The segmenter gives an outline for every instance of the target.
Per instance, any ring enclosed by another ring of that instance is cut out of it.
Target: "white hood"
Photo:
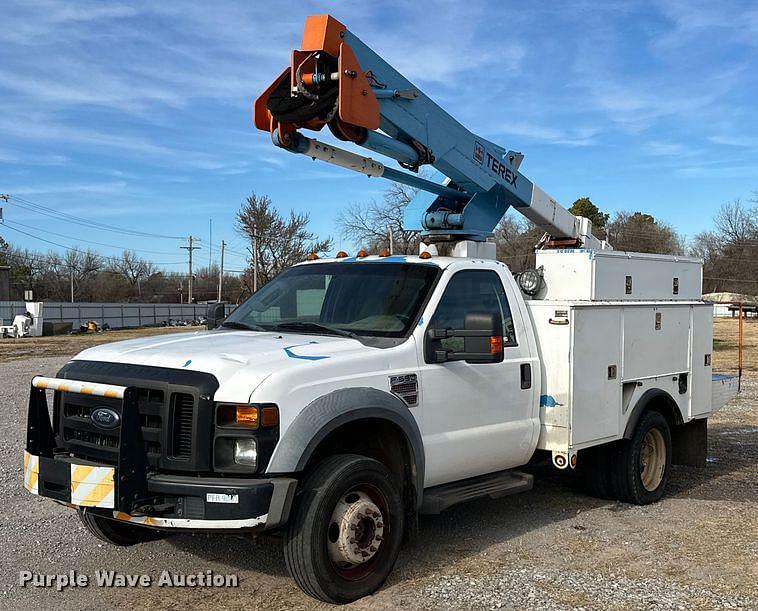
[[[103,361],[199,371],[213,374],[222,386],[239,375],[233,386],[237,387],[241,384],[250,393],[272,373],[298,367],[324,359],[346,356],[371,350],[355,339],[341,337],[285,333],[226,330],[216,330],[149,337],[106,344],[87,349],[77,355],[74,360]]]

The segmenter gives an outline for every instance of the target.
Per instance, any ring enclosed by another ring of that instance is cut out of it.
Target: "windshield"
[[[417,318],[419,311],[436,279],[439,269],[431,265],[381,262],[363,263],[342,262],[304,265],[290,268],[268,283],[236,309],[224,323],[239,328],[244,325],[254,330],[288,330],[306,333],[395,337],[405,337]]]

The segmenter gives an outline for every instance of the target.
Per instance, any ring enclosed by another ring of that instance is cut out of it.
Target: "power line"
[[[95,228],[127,235],[165,239],[180,240],[185,239],[181,236],[173,236],[133,230],[102,223],[67,213],[55,210],[47,206],[17,196],[11,195],[9,197],[12,203],[26,209],[43,215],[92,228]]]
[[[87,251],[83,251],[80,249],[74,247],[70,247],[60,243],[45,239],[22,230],[5,224],[2,226],[37,240],[62,248],[67,251],[76,252],[82,254],[87,254]],[[116,261],[123,261],[122,257],[105,256],[95,253],[91,253],[105,260]],[[184,262],[180,261],[176,262],[172,261],[173,262],[163,262],[161,263],[155,262],[155,264],[176,265]]]
[[[13,220],[5,219],[4,225],[10,223],[10,224],[22,226],[32,230],[39,231],[60,237],[77,241],[106,247],[119,249],[127,251],[139,252],[153,254],[169,255],[174,253],[167,251],[157,251],[140,249],[136,249],[129,247],[99,242],[71,236],[43,229]]]

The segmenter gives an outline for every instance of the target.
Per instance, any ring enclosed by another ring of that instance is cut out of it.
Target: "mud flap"
[[[672,441],[673,449],[672,464],[679,465],[701,467],[706,467],[707,447],[707,419],[697,419],[677,427],[672,430]]]

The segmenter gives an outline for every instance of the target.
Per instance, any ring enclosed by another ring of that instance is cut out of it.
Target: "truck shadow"
[[[418,545],[405,545],[390,581],[396,583],[419,577],[443,569],[464,558],[477,555],[495,545],[564,521],[575,522],[574,528],[582,530],[580,514],[599,508],[615,511],[633,510],[635,506],[589,497],[581,491],[576,477],[556,471],[547,462],[528,467],[535,476],[535,488],[529,492],[500,499],[482,499],[455,506],[439,515],[420,516],[420,533]],[[730,501],[755,501],[758,496],[754,482],[758,453],[758,436],[755,427],[712,425],[709,431],[709,461],[705,467],[673,466],[667,497]],[[237,569],[263,573],[275,576],[286,576],[280,535],[268,535],[255,540],[243,535],[181,535],[168,539],[171,546],[208,561],[221,562]]]

